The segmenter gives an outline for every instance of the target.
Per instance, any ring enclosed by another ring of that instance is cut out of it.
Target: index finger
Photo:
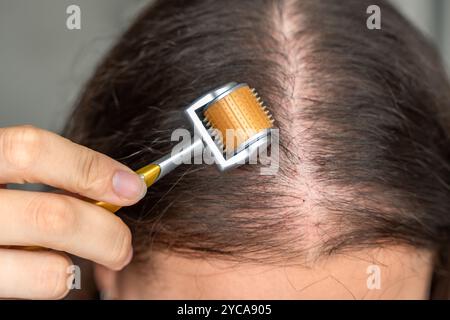
[[[131,205],[140,200],[145,194],[147,187],[139,176],[126,166],[100,153],[74,143],[69,140],[50,132],[29,126],[0,128],[0,183],[42,183],[69,191],[89,198],[106,202],[121,206]]]

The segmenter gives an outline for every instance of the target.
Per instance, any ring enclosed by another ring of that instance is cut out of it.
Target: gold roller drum
[[[210,105],[204,112],[207,128],[220,131],[220,134],[215,136],[219,140],[218,144],[227,152],[240,150],[243,144],[262,131],[272,128],[274,120],[258,95],[255,90],[246,85],[236,89],[224,97]]]

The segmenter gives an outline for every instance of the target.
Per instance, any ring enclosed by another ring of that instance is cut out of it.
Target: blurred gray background
[[[22,124],[31,124],[57,132],[61,130],[71,107],[82,85],[93,71],[96,64],[118,36],[128,25],[139,10],[152,0],[0,0],[0,127]],[[434,41],[450,67],[450,0],[393,0],[399,9]],[[66,25],[66,8],[72,4],[80,5],[82,13],[82,30],[67,30]]]

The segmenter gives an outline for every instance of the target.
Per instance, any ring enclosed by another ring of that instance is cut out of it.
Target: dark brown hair
[[[136,249],[142,258],[150,247],[165,248],[187,254],[214,255],[229,259],[276,261],[305,254],[312,250],[322,255],[349,249],[390,244],[402,244],[448,252],[450,227],[450,89],[439,57],[427,40],[385,1],[376,1],[382,12],[382,30],[368,30],[366,9],[373,1],[355,0],[343,1],[287,0],[223,1],[205,0],[159,0],[144,12],[124,35],[99,67],[83,92],[67,128],[67,137],[111,156],[136,169],[167,153],[173,145],[170,140],[172,130],[188,126],[182,112],[186,105],[205,92],[230,81],[246,82],[255,87],[267,103],[280,130],[281,149],[280,170],[276,176],[260,176],[255,166],[244,166],[221,176],[213,166],[184,166],[158,182],[139,204],[118,212],[132,228]]]

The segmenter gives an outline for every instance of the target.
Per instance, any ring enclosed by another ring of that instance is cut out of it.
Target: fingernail
[[[116,194],[121,197],[132,200],[139,200],[143,198],[147,191],[147,188],[144,181],[137,174],[124,171],[120,170],[115,173],[113,177],[113,187]]]

